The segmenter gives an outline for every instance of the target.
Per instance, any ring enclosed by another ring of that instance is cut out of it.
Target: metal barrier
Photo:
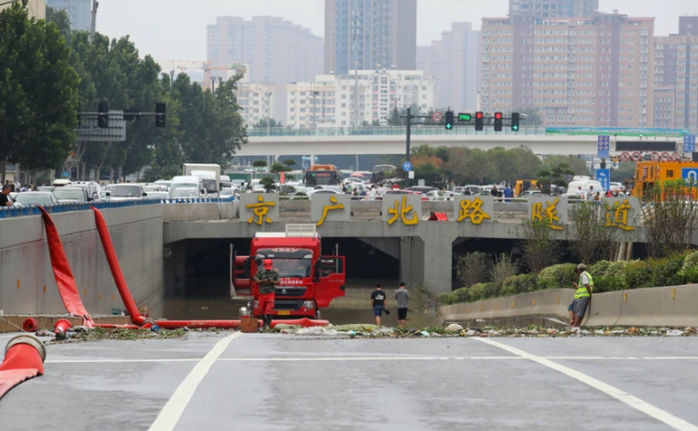
[[[237,199],[233,197],[227,197],[225,198],[195,198],[187,199],[183,198],[162,200],[158,199],[139,199],[119,201],[105,201],[92,203],[88,202],[60,202],[55,204],[43,205],[43,206],[49,214],[79,211],[86,211],[93,207],[100,209],[123,208],[136,206],[162,204],[185,204],[208,203],[232,203]],[[23,205],[20,207],[13,206],[0,208],[0,219],[30,216],[39,216],[41,213],[37,205]]]

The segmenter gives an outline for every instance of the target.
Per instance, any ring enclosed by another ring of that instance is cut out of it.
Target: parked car
[[[516,198],[523,199],[527,199],[531,197],[532,196],[542,196],[543,194],[541,191],[537,190],[527,190],[523,192]]]
[[[411,190],[396,189],[386,190],[385,195],[416,195],[420,196],[422,201],[428,201],[429,199],[420,192]]]
[[[53,186],[40,186],[36,188],[36,191],[43,192],[51,192],[55,190],[57,188]]]
[[[57,198],[50,192],[24,192],[18,194],[15,200],[14,206],[19,208],[24,206],[35,205],[47,205],[54,204],[58,202]]]
[[[170,192],[166,191],[148,191],[146,199],[163,200],[167,200],[172,199],[172,196]]]
[[[143,187],[139,184],[113,184],[108,187],[108,195],[111,201],[118,200],[128,200],[141,199],[147,196],[147,194],[143,189]]]
[[[67,186],[65,187],[60,187],[52,192],[59,202],[74,201],[88,202],[88,189],[81,187],[77,187]]]
[[[445,201],[443,200],[449,201],[454,200],[455,197],[462,194],[450,191],[446,191],[432,190],[424,195],[430,200],[435,201]]]

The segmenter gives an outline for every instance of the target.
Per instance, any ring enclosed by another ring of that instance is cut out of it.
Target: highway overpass
[[[275,136],[252,136],[248,138],[248,143],[236,152],[236,157],[257,156],[328,155],[360,155],[405,154],[406,136],[402,135],[313,135]],[[416,134],[411,137],[411,147],[423,145],[453,147],[479,148],[485,150],[497,147],[508,149],[524,146],[530,149],[533,153],[541,155],[597,155],[597,136],[577,135],[484,134]],[[676,142],[677,149],[680,149],[678,138],[656,138]],[[612,138],[611,152],[615,152],[615,143]]]

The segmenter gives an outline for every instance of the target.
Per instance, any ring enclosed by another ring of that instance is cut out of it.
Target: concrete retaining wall
[[[57,290],[51,264],[42,221],[40,215],[0,220],[0,308],[7,314],[62,314],[66,312]],[[102,210],[126,280],[136,301],[140,307],[148,306],[150,314],[157,315],[162,313],[163,281],[163,205],[147,205],[134,207],[107,209]],[[79,211],[52,215],[61,238],[85,306],[91,314],[110,314],[113,308],[124,309],[107,263],[91,211]]]
[[[639,289],[594,294],[588,319],[584,319],[584,326],[672,326],[677,327],[698,326],[698,314],[695,310],[698,299],[698,284],[680,286]],[[554,289],[514,296],[439,307],[439,313],[444,321],[473,322],[480,320],[498,322],[534,316],[556,318],[565,322],[569,320],[567,308],[573,299],[574,289]]]

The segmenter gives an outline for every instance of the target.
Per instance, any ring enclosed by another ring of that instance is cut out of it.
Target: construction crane
[[[211,88],[211,71],[233,71],[237,74],[245,74],[248,68],[244,65],[238,64],[234,64],[229,67],[211,67],[211,63],[207,61],[173,60],[156,60],[163,70],[179,70],[183,71],[190,70],[203,70],[204,74],[202,85],[202,88],[209,89]]]

